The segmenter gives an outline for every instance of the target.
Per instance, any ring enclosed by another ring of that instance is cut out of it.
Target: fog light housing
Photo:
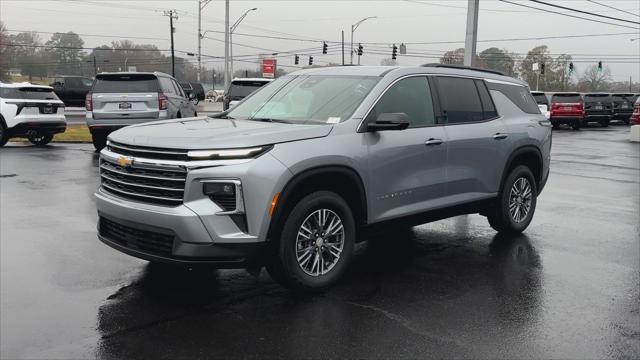
[[[240,180],[233,180],[222,179],[218,180],[203,180],[203,193],[207,196],[223,210],[217,215],[244,214],[244,204],[242,192],[242,186]]]

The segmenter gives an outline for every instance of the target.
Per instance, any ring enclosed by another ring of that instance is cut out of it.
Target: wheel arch
[[[539,192],[543,179],[543,159],[542,154],[539,148],[533,145],[525,145],[518,148],[512,152],[507,161],[504,168],[499,189],[502,189],[505,181],[511,170],[520,165],[525,165],[530,169],[534,176],[536,183],[536,187]]]
[[[312,192],[322,190],[332,191],[343,197],[347,202],[352,210],[358,228],[367,223],[367,204],[365,187],[361,177],[353,168],[347,166],[337,165],[328,165],[311,168],[303,171],[297,174],[287,182],[280,194],[267,234],[267,240],[272,241],[277,240],[277,235],[281,230],[287,215],[299,200],[303,197]]]

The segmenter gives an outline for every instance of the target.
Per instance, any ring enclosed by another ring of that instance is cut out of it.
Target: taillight
[[[86,93],[85,102],[86,111],[92,111],[93,107],[92,100],[92,93],[90,92]]]
[[[159,110],[167,110],[167,97],[162,93],[158,93],[158,100]]]

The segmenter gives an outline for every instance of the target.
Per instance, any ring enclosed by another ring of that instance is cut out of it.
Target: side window
[[[166,94],[170,94],[174,95],[177,94],[173,84],[171,80],[168,78],[162,77],[158,77],[159,82],[160,86],[162,92]]]
[[[386,113],[397,113],[402,112],[408,115],[410,123],[410,127],[421,127],[435,124],[435,118],[432,99],[428,81],[426,77],[422,76],[404,78],[396,83],[384,93],[372,110],[369,115],[367,121],[375,121],[379,114]]]
[[[184,92],[182,88],[176,81],[172,79],[171,82],[173,83],[176,93],[177,94],[182,97],[186,97]]]
[[[81,87],[81,83],[79,78],[68,78],[66,84],[68,87],[73,88],[79,88]]]
[[[450,77],[438,77],[437,80],[441,108],[443,113],[446,117],[447,124],[452,124],[483,121],[483,112],[480,98],[473,79]]]
[[[527,87],[518,85],[513,85],[494,83],[489,81],[487,84],[490,90],[494,90],[502,92],[506,97],[525,113],[534,114],[539,114],[540,111],[535,100]]]
[[[499,117],[492,99],[484,81],[480,80],[475,80],[475,82],[480,98],[483,110],[483,116],[484,120],[495,119],[493,118]]]

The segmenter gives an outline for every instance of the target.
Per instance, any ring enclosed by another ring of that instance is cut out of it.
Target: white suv
[[[60,133],[66,131],[66,120],[64,114],[64,104],[55,94],[52,87],[48,86],[35,85],[27,83],[0,83],[0,148],[12,137],[27,137],[34,145],[45,145],[51,141],[55,133]]]

